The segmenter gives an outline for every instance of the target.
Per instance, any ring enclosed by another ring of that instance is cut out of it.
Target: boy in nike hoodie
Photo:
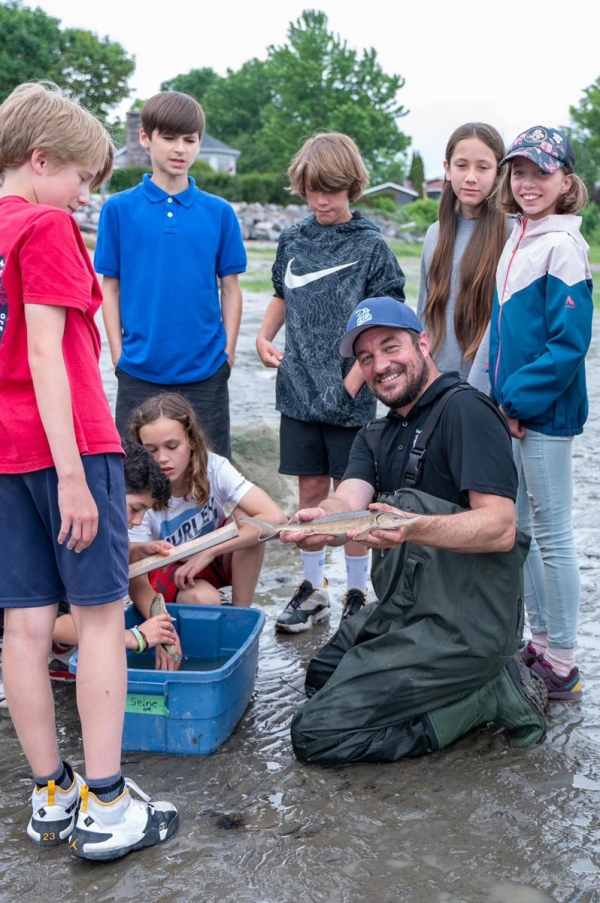
[[[375,417],[376,401],[364,383],[362,374],[354,358],[340,359],[337,349],[350,314],[362,299],[388,295],[404,303],[404,273],[377,227],[357,211],[351,214],[350,205],[359,199],[370,179],[355,142],[343,133],[318,133],[305,143],[289,166],[290,191],[306,200],[312,214],[282,232],[272,273],[274,292],[255,343],[264,366],[277,369],[276,406],[281,415],[279,472],[299,476],[299,508],[314,507],[329,493],[332,479],[335,490],[344,473],[357,430]],[[330,618],[324,549],[302,553],[304,579],[277,620],[277,629],[297,633]],[[365,605],[369,559],[362,544],[351,542],[345,544],[347,587],[342,618],[349,617]],[[279,351],[272,341],[285,323],[285,352]]]

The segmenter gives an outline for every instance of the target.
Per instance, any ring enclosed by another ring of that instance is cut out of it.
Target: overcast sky
[[[579,105],[583,91],[600,76],[600,15],[597,3],[586,0],[570,0],[566,4],[492,3],[487,0],[409,0],[408,4],[385,0],[354,3],[350,0],[315,0],[311,3],[294,0],[211,0],[200,2],[159,3],[148,0],[45,0],[25,0],[28,7],[38,6],[61,21],[63,27],[81,27],[121,43],[127,52],[136,57],[136,71],[131,81],[132,97],[145,99],[157,91],[162,81],[195,68],[210,67],[222,75],[254,57],[265,59],[267,46],[285,44],[287,27],[307,8],[319,9],[328,15],[329,28],[356,50],[373,47],[386,74],[399,74],[406,80],[398,99],[409,112],[399,126],[412,140],[412,147],[423,155],[428,179],[441,174],[445,143],[454,128],[469,120],[484,120],[497,127],[508,144],[522,130],[536,124],[556,126],[569,124],[569,105]]]

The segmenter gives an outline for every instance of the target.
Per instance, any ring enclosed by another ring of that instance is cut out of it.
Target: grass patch
[[[596,265],[600,265],[600,245],[594,245],[590,247],[590,252],[589,256],[590,264]]]
[[[388,245],[400,262],[402,258],[407,259],[420,259],[422,251],[422,243],[409,244],[395,239],[386,239]]]
[[[256,293],[272,293],[273,289],[271,278],[250,274],[240,274],[240,284],[243,290],[244,290]]]

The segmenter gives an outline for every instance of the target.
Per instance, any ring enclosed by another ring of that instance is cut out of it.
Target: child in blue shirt
[[[125,435],[130,413],[147,398],[162,391],[180,393],[189,399],[215,452],[230,458],[230,440],[228,380],[233,364],[242,311],[242,297],[237,275],[246,270],[246,255],[237,218],[231,206],[225,200],[198,190],[188,172],[199,151],[204,128],[204,114],[197,101],[177,91],[160,92],[148,100],[141,111],[140,143],[148,150],[153,170],[138,186],[110,197],[103,206],[98,229],[94,269],[103,275],[103,315],[118,382],[116,421],[120,434]]]

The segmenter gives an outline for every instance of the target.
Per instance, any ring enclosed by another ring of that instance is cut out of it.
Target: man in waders
[[[355,440],[345,475],[334,495],[317,507],[298,513],[304,519],[371,507],[422,516],[411,524],[391,531],[371,530],[365,544],[374,550],[372,580],[378,599],[347,620],[310,663],[306,680],[307,703],[294,717],[290,731],[295,754],[305,762],[342,764],[363,761],[389,761],[425,754],[443,748],[477,726],[493,722],[503,726],[512,746],[528,747],[545,737],[546,686],[525,668],[518,652],[523,628],[522,569],[530,538],[516,531],[514,503],[518,484],[506,422],[484,394],[461,382],[458,373],[439,373],[431,357],[429,341],[412,309],[384,296],[365,300],[352,313],[339,349],[342,356],[356,356],[370,390],[390,409],[388,416],[361,429]],[[284,538],[306,549],[323,542],[323,536],[304,538],[290,533]],[[349,533],[347,539],[326,538],[330,545],[356,537]]]

